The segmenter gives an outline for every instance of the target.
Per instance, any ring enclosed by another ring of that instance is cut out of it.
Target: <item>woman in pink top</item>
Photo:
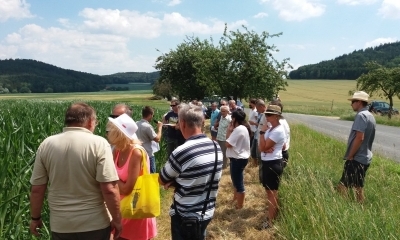
[[[148,162],[147,166],[150,166],[149,160],[146,152],[137,138],[133,138],[138,127],[131,117],[125,114],[124,114],[114,119],[110,117],[107,126],[107,137],[110,143],[110,144],[114,146],[113,156],[114,154],[115,165],[120,179],[118,183],[121,196],[120,195],[121,200],[126,195],[130,194],[138,177],[142,174],[141,163],[143,155],[141,154],[146,154],[147,162]],[[144,219],[122,219],[123,230],[120,236],[119,240],[146,240],[154,238],[157,234],[155,218],[146,218]]]

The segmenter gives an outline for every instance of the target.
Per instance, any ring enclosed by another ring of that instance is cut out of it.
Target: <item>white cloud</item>
[[[0,22],[4,22],[11,18],[15,18],[17,19],[33,17],[29,10],[30,5],[24,0],[0,0]]]
[[[171,0],[168,4],[168,6],[173,6],[178,5],[183,1],[179,0]]]
[[[109,74],[117,72],[124,72],[139,69],[142,71],[154,71],[153,67],[156,57],[148,56],[136,56],[132,59],[127,45],[129,40],[128,38],[114,35],[104,34],[93,34],[69,29],[67,30],[53,27],[49,28],[44,28],[34,24],[29,24],[20,29],[17,33],[9,34],[2,42],[5,44],[0,45],[0,58],[26,58],[46,62],[63,68],[86,72],[101,74]]]
[[[96,9],[86,8],[79,14],[86,19],[84,22],[84,27],[89,30],[94,30],[109,33],[139,38],[147,38],[149,39],[156,38],[163,34],[173,35],[198,34],[204,34],[223,33],[225,22],[218,20],[211,20],[210,24],[203,23],[199,21],[194,21],[191,19],[183,16],[178,12],[167,13],[162,16],[159,16],[154,13],[141,13],[136,11],[104,9]],[[246,20],[239,20],[228,25],[231,29],[243,25],[247,25]]]
[[[268,16],[268,14],[263,12],[261,12],[253,16],[253,18],[263,18]]]
[[[326,5],[320,4],[318,0],[272,0],[270,1],[261,1],[261,3],[265,3],[270,2],[275,10],[279,11],[279,17],[287,21],[302,21],[309,18],[318,17],[322,15],[325,11]]]
[[[337,1],[339,4],[350,5],[354,6],[357,5],[369,5],[374,3],[378,1],[379,0],[339,0]]]
[[[365,43],[364,48],[379,46],[380,44],[396,42],[398,40],[395,38],[380,38],[376,39],[372,41]]]
[[[400,18],[400,1],[398,0],[383,0],[382,4],[379,10],[378,9],[378,14],[385,18],[389,18],[396,19]]]

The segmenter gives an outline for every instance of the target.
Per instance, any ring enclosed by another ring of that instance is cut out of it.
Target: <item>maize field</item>
[[[52,101],[30,100],[2,100],[0,103],[0,164],[1,168],[0,175],[1,186],[0,193],[0,239],[36,239],[29,231],[30,214],[29,203],[30,185],[29,181],[31,174],[36,151],[41,142],[48,136],[62,132],[64,125],[64,118],[66,109],[73,101]],[[95,134],[105,137],[105,127],[107,123],[109,114],[116,102],[94,102],[86,102],[93,107],[97,113],[98,125],[95,131]],[[41,239],[50,239],[49,230],[49,211],[46,199],[42,212],[42,217],[44,225],[41,231]],[[165,143],[162,141],[160,151],[156,153],[156,158],[162,160],[157,162],[158,169],[162,166],[167,157]],[[133,119],[136,121],[141,119],[141,106],[133,106]],[[159,120],[165,112],[155,109],[155,119]]]

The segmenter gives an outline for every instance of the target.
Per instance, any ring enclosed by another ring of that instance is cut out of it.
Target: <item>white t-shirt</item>
[[[282,125],[278,125],[277,127],[268,129],[264,135],[264,139],[267,140],[268,138],[275,142],[274,149],[273,153],[269,153],[261,152],[261,159],[264,161],[269,161],[273,160],[282,159],[282,148],[286,140],[286,136],[284,128]]]
[[[285,150],[285,151],[289,149],[290,145],[290,128],[286,120],[287,119],[280,119],[279,122],[284,128],[286,136],[286,146],[284,150]]]
[[[248,120],[253,122],[257,123],[258,112],[257,112],[256,108],[252,109],[254,110],[250,109],[249,113],[249,117]],[[254,132],[257,130],[257,125],[250,125],[251,131]]]
[[[250,156],[250,138],[249,133],[246,127],[242,125],[238,125],[233,131],[229,137],[229,138],[225,140],[233,147],[231,147],[226,149],[226,156],[230,158],[243,159],[248,159]]]

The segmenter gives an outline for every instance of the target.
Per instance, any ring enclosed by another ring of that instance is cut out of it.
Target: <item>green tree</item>
[[[357,80],[357,88],[366,92],[371,96],[376,95],[382,97],[389,100],[390,109],[389,112],[388,117],[391,118],[393,105],[393,97],[397,96],[400,100],[400,67],[390,68],[386,68],[375,62],[367,62],[365,65],[369,72],[361,75]]]
[[[243,26],[245,32],[235,31],[231,31],[228,33],[226,29],[220,43],[220,48],[223,53],[223,63],[225,71],[224,75],[220,79],[219,85],[222,95],[227,96],[233,96],[234,99],[241,98],[248,98],[252,97],[270,99],[280,91],[285,90],[287,74],[286,68],[290,67],[285,59],[281,62],[277,61],[273,56],[274,53],[280,51],[273,45],[268,45],[266,41],[269,38],[281,36],[281,33],[271,35],[265,31],[259,34],[249,30]]]
[[[201,41],[197,38],[191,37],[187,37],[185,41],[179,45],[173,50],[166,54],[163,54],[157,58],[155,68],[160,70],[160,75],[159,82],[169,82],[173,93],[176,93],[178,98],[182,100],[201,99],[207,95],[208,88],[207,83],[198,79],[198,72],[201,67],[196,63],[201,62],[200,57],[205,49],[209,44],[207,40]]]
[[[153,86],[153,93],[158,96],[161,96],[162,98],[166,98],[169,100],[173,99],[172,98],[172,89],[170,84],[169,81],[157,81]]]
[[[196,37],[187,37],[185,41],[174,50],[160,56],[156,62],[156,69],[160,70],[159,84],[165,82],[169,82],[173,91],[181,100],[187,100],[196,98],[201,99],[208,95],[216,94],[228,97],[231,96],[235,99],[240,98],[258,97],[270,99],[280,91],[285,89],[287,73],[286,68],[290,67],[287,63],[287,58],[280,62],[273,57],[273,53],[278,51],[274,45],[271,46],[266,43],[267,38],[279,36],[280,34],[270,35],[266,32],[258,34],[243,27],[246,31],[243,33],[238,30],[229,32],[225,29],[223,36],[219,42],[219,45],[215,46],[212,39],[202,41]]]

